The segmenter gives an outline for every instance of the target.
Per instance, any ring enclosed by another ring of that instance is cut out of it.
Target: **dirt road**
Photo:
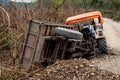
[[[120,23],[114,21],[110,19],[104,18],[105,21],[104,26],[104,33],[106,37],[108,45],[109,46],[114,50],[118,52],[120,52]]]
[[[106,70],[110,71],[114,73],[120,74],[120,22],[116,22],[110,19],[106,18],[104,18],[105,23],[104,24],[104,33],[106,37],[107,42],[110,52],[108,53],[111,53],[111,51],[116,55],[108,55],[100,56],[96,58],[91,60],[92,64],[93,63],[100,68]]]

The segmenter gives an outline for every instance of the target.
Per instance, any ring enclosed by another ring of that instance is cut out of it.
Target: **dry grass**
[[[22,47],[24,42],[26,32],[29,24],[29,20],[32,19],[38,20],[55,22],[64,23],[65,19],[70,16],[77,14],[79,14],[85,12],[83,9],[78,9],[76,10],[72,8],[68,8],[66,9],[61,7],[57,10],[56,10],[53,8],[32,8],[34,9],[26,8],[19,8],[14,5],[13,5],[9,7],[3,7],[4,11],[0,9],[0,64],[6,64],[11,66],[15,66],[15,61],[13,60],[18,60],[16,64],[17,66],[19,62],[19,58],[22,51]],[[14,80],[18,79],[21,75],[13,72],[9,72],[2,70],[2,74],[3,73],[0,77],[1,80]],[[6,13],[7,11],[7,15],[6,17]],[[10,18],[10,20],[8,19]],[[8,17],[9,15],[9,18]]]

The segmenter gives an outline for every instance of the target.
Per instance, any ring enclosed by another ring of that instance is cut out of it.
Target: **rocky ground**
[[[118,75],[108,71],[100,69],[93,64],[88,61],[84,59],[78,58],[80,59],[74,59],[63,61],[59,61],[52,65],[48,67],[47,66],[47,70],[46,68],[48,74],[51,78],[51,80],[52,80],[52,78],[55,80],[120,80],[120,75]]]

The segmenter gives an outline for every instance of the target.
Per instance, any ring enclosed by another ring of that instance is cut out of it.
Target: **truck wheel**
[[[106,40],[105,38],[102,38],[97,40],[98,42],[98,47],[100,51],[100,52],[108,54],[108,50]]]
[[[58,28],[54,28],[56,29],[54,30],[56,34],[62,36],[72,39],[77,39],[81,40],[83,38],[83,34],[80,32],[73,30],[64,28],[56,27]]]

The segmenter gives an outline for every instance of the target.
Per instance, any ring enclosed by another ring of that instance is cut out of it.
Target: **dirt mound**
[[[80,59],[73,59],[61,61],[59,61],[54,64],[50,66],[48,66],[46,70],[50,79],[51,80],[120,80],[120,75],[113,74],[112,72],[107,71],[100,69],[99,69],[94,65],[92,64],[88,61],[84,59],[78,58]]]

